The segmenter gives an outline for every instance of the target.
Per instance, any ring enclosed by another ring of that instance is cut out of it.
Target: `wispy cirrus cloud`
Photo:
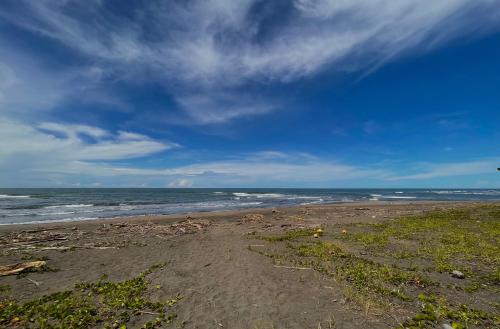
[[[96,65],[86,65],[67,68],[58,68],[50,67],[39,58],[32,56],[12,47],[5,40],[0,40],[0,113],[4,116],[28,121],[34,117],[43,117],[43,114],[49,113],[66,104],[105,104],[114,110],[129,111],[130,107],[124,100],[116,96],[106,84],[107,72]]]
[[[316,74],[327,68],[342,70],[369,70],[410,51],[423,51],[437,47],[457,36],[482,33],[498,26],[500,7],[499,2],[484,0],[475,1],[453,0],[435,2],[375,0],[336,1],[330,0],[299,0],[287,2],[264,2],[255,0],[235,1],[224,0],[171,2],[167,1],[154,1],[142,2],[140,7],[130,9],[130,15],[119,16],[102,1],[4,1],[0,9],[1,18],[21,28],[58,42],[101,64],[109,73],[122,79],[139,80],[152,77],[160,81],[193,121],[204,124],[225,122],[243,116],[267,113],[280,105],[270,99],[265,99],[248,102],[254,95],[243,87],[248,84],[287,83]],[[481,20],[470,19],[470,13],[481,13]]]
[[[491,158],[489,159],[482,159],[460,162],[438,163],[425,163],[410,169],[415,172],[411,174],[399,175],[387,178],[390,180],[423,180],[444,177],[463,176],[483,174],[495,174],[496,169],[500,163],[500,158]]]

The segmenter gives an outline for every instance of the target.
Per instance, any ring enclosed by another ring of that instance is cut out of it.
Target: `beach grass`
[[[356,223],[341,227],[334,224],[325,228],[321,237],[314,236],[315,229],[292,230],[280,235],[264,235],[263,239],[270,242],[266,250],[261,249],[257,252],[272,258],[275,263],[311,268],[339,282],[343,287],[345,299],[366,309],[374,306],[401,314],[400,328],[429,328],[447,322],[454,328],[496,328],[500,327],[499,304],[490,298],[500,293],[500,208],[497,204],[458,210],[434,211],[414,216],[408,216],[376,223]],[[463,278],[455,278],[459,271]]]

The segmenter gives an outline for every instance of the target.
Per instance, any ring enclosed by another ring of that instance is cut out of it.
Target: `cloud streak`
[[[51,173],[62,176],[70,174],[79,175],[96,175],[102,167],[99,163],[106,161],[113,161],[143,157],[178,147],[175,143],[158,142],[144,135],[122,131],[115,134],[95,127],[82,125],[66,125],[51,123],[42,123],[37,126],[32,126],[5,119],[0,121],[0,170],[3,176],[2,182],[6,184],[11,180],[15,182],[16,177],[28,174],[42,177],[36,178],[43,180],[47,178],[39,173]],[[30,181],[26,176],[22,181]],[[85,140],[91,137],[92,141]]]
[[[428,163],[417,167],[416,169],[417,173],[406,175],[402,175],[388,178],[391,180],[421,180],[444,177],[463,176],[485,174],[494,174],[497,167],[500,162],[500,158],[496,158],[492,159],[483,159],[474,161],[462,162],[457,162],[437,164]]]
[[[432,2],[413,0],[394,1],[386,0],[364,0],[344,1],[322,0],[298,0],[283,4],[253,0],[237,1],[222,0],[173,2],[159,1],[144,2],[127,16],[118,16],[101,1],[39,1],[7,1],[0,10],[0,17],[12,24],[65,45],[98,63],[111,75],[135,81],[155,76],[173,96],[193,121],[203,124],[226,122],[242,116],[268,113],[279,106],[262,105],[272,103],[268,98],[248,104],[253,95],[243,88],[249,84],[265,85],[270,82],[286,84],[331,68],[338,70],[369,70],[408,52],[432,49],[457,36],[481,33],[497,26],[500,6],[499,2],[484,0],[473,1],[453,0]],[[468,14],[481,12],[482,20],[470,20]]]

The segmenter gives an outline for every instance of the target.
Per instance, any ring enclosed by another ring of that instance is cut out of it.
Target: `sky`
[[[500,188],[500,99],[500,1],[491,0],[447,0],[437,1],[405,0],[296,0],[292,1],[224,0],[184,0],[180,1],[138,0],[1,0],[0,5],[0,187],[311,187],[334,188],[391,187]]]

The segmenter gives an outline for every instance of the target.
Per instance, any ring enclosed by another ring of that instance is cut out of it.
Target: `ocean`
[[[214,211],[269,207],[316,204],[328,204],[361,201],[424,201],[428,200],[443,201],[500,201],[500,189],[494,189],[245,189],[241,188],[221,189],[143,189],[133,188],[113,189],[109,188],[89,189],[0,189],[0,224],[17,224],[57,222],[146,215],[180,214],[203,211]]]

